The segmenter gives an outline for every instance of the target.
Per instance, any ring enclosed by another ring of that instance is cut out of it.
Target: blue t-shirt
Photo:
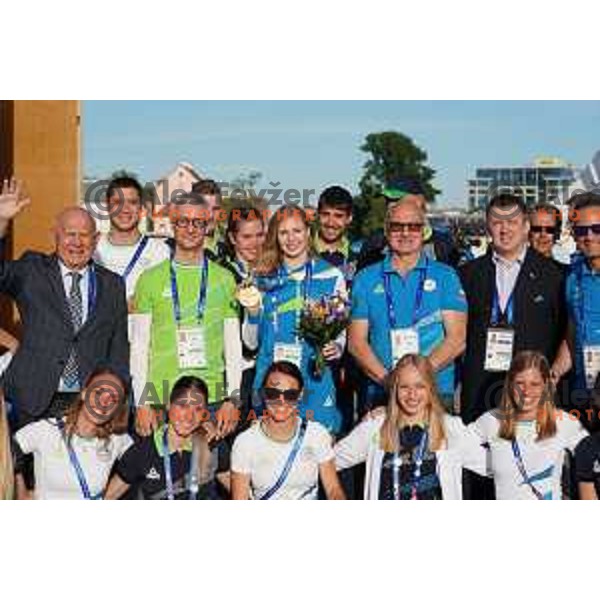
[[[444,340],[445,332],[442,317],[442,311],[468,312],[466,298],[456,271],[449,266],[421,255],[415,267],[403,278],[393,266],[391,255],[387,255],[384,260],[359,272],[354,281],[352,299],[352,320],[367,320],[369,324],[369,343],[374,353],[387,370],[393,369],[390,333],[392,326],[390,311],[387,305],[384,283],[384,273],[388,274],[397,328],[415,327],[418,332],[420,354],[427,356]],[[454,365],[450,364],[436,374],[438,390],[442,395],[454,394]],[[416,307],[421,285],[422,289],[420,307]]]
[[[586,385],[583,358],[583,345],[600,345],[600,272],[593,271],[586,260],[580,260],[572,265],[566,280],[566,298],[569,316],[575,326],[575,375],[577,389],[586,389]]]

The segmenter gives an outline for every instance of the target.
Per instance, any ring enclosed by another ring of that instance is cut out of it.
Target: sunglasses
[[[595,235],[600,235],[600,223],[596,223],[591,225],[577,225],[573,226],[573,233],[575,237],[585,237],[591,233]]]
[[[557,227],[553,226],[532,225],[530,228],[531,233],[546,233],[552,235],[554,235],[557,231]]]
[[[425,223],[419,223],[415,222],[411,223],[396,222],[392,221],[393,222],[388,223],[388,228],[389,232],[394,233],[406,232],[413,233],[420,233],[423,229]]]
[[[194,219],[183,218],[179,218],[173,221],[175,227],[181,229],[187,229],[191,223],[194,229],[201,230],[205,230],[207,226],[206,220],[198,218]]]
[[[293,403],[298,402],[301,395],[301,391],[297,389],[291,389],[281,390],[277,388],[268,387],[264,387],[262,390],[264,401],[275,401],[282,397],[286,402]]]

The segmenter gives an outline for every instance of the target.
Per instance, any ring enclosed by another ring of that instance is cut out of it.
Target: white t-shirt
[[[298,433],[288,442],[277,442],[270,439],[262,430],[258,420],[250,428],[238,436],[232,449],[231,464],[232,471],[250,476],[251,491],[254,498],[258,498],[265,494],[278,479],[291,452]],[[319,465],[334,458],[331,438],[325,427],[314,421],[308,421],[304,439],[286,480],[281,487],[271,498],[291,500],[304,499],[316,499],[318,491]]]
[[[15,434],[15,438],[24,454],[32,453],[34,457],[35,499],[80,499],[84,498],[75,470],[70,460],[68,452],[55,419],[36,421],[23,427]],[[114,435],[105,440],[94,438],[82,438],[75,434],[70,439],[82,469],[92,497],[104,492],[113,465],[132,444],[132,440],[128,434]]]
[[[101,265],[122,276],[134,255],[137,248],[143,237],[134,245],[116,245],[110,242],[108,235],[101,235],[96,250],[94,258]],[[126,292],[128,300],[133,296],[138,278],[143,271],[169,258],[170,254],[169,248],[163,239],[150,237],[147,244],[126,281]]]
[[[572,451],[587,434],[579,422],[573,419],[565,412],[557,410],[556,420],[557,432],[553,437],[536,442],[536,421],[517,421],[516,438],[523,464],[529,480],[545,499],[561,500],[561,476],[566,449]],[[513,452],[511,442],[498,436],[500,420],[492,410],[480,417],[472,426],[482,441],[489,443],[488,460],[488,472],[494,479],[497,499],[526,500],[536,499],[536,495],[524,480]]]

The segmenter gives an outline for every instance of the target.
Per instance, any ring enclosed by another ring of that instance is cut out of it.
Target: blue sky
[[[394,130],[407,134],[428,153],[429,165],[437,170],[436,185],[442,191],[441,204],[466,204],[466,180],[476,166],[526,164],[539,155],[559,156],[577,165],[586,164],[600,147],[600,102],[564,101],[278,101],[83,101],[83,126],[84,174],[103,178],[120,167],[135,172],[145,181],[157,179],[168,172],[180,161],[190,162],[202,172],[220,181],[229,181],[241,173],[256,169],[264,175],[257,188],[269,187],[268,182],[281,182],[280,187],[318,190],[329,184],[338,183],[356,190],[366,156],[358,149],[367,133]]]

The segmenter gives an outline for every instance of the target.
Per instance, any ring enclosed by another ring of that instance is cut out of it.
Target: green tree
[[[433,202],[439,191],[431,183],[436,172],[427,165],[427,153],[415,144],[411,138],[399,132],[388,131],[368,134],[360,150],[370,155],[364,165],[364,173],[359,183],[360,194],[355,200],[354,234],[365,236],[382,227],[385,214],[385,202],[381,195],[384,187],[396,178],[408,178],[420,182],[424,189],[428,200]]]

